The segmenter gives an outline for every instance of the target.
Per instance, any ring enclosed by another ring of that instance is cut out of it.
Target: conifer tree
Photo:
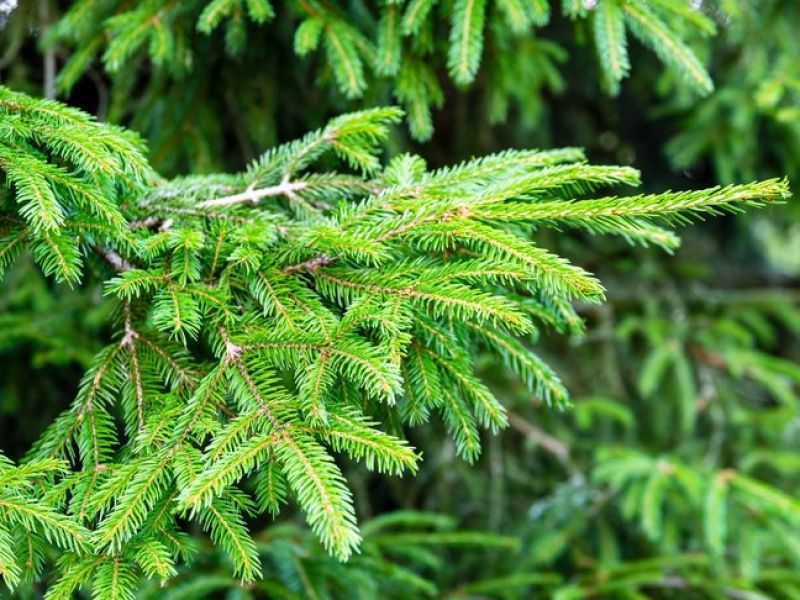
[[[494,355],[541,400],[556,408],[568,404],[568,392],[556,373],[530,348],[539,328],[576,329],[580,321],[571,302],[602,303],[605,289],[593,275],[534,241],[537,229],[575,229],[673,250],[679,241],[669,227],[700,217],[783,200],[789,192],[785,179],[693,191],[637,195],[596,195],[600,188],[639,185],[639,173],[630,167],[588,165],[580,149],[509,151],[430,171],[421,157],[403,153],[383,166],[378,153],[390,127],[402,119],[399,108],[378,108],[342,115],[304,137],[266,152],[242,172],[163,179],[149,168],[138,138],[65,106],[0,88],[0,171],[5,185],[0,206],[0,263],[5,269],[24,251],[57,283],[75,286],[98,278],[115,308],[112,338],[90,363],[73,404],[52,423],[19,466],[0,464],[2,522],[20,526],[0,528],[0,556],[7,585],[38,574],[46,542],[63,548],[47,598],[67,598],[87,584],[97,597],[132,598],[139,577],[171,579],[193,551],[185,527],[190,521],[231,559],[232,575],[246,582],[262,578],[261,560],[247,523],[256,515],[277,514],[287,502],[299,506],[316,537],[332,556],[347,561],[362,543],[351,489],[334,457],[342,454],[384,475],[414,475],[421,457],[405,438],[410,427],[441,419],[465,462],[475,462],[481,451],[481,429],[496,433],[508,425],[508,411],[476,373],[478,353]],[[756,484],[739,476],[732,483],[743,494],[759,492]]]
[[[615,95],[631,69],[628,47],[632,38],[649,48],[694,97],[710,94],[714,85],[695,47],[697,42],[717,33],[715,17],[684,0],[496,0],[413,0],[355,4],[342,2],[243,0],[206,0],[199,2],[153,0],[137,3],[80,0],[71,4],[48,32],[43,43],[51,49],[69,48],[70,52],[59,73],[55,89],[66,96],[80,79],[99,62],[114,82],[108,109],[115,121],[134,113],[141,131],[158,140],[159,155],[168,153],[180,131],[173,123],[193,116],[193,122],[202,121],[208,135],[221,136],[214,116],[221,110],[232,111],[248,124],[236,135],[246,138],[261,134],[265,127],[247,114],[247,100],[270,104],[275,119],[280,90],[290,81],[309,87],[321,86],[338,107],[358,108],[378,102],[398,102],[405,108],[409,130],[414,140],[427,141],[433,133],[433,110],[442,107],[448,86],[464,90],[474,86],[479,75],[491,84],[480,87],[491,122],[502,122],[514,106],[531,115],[538,112],[543,92],[563,89],[562,64],[568,55],[559,38],[541,30],[551,26],[576,30],[576,37],[592,39],[591,45],[576,48],[578,53],[590,53],[599,67],[599,78],[607,91]],[[241,75],[227,83],[236,86],[236,96],[222,94],[220,82],[211,83],[197,67],[221,62]],[[192,152],[193,166],[208,169],[209,147]],[[273,62],[275,55],[292,68],[285,70]],[[140,99],[138,109],[127,102],[133,93]],[[246,73],[260,72],[258,81],[247,81]],[[171,108],[175,111],[168,120],[162,112]]]

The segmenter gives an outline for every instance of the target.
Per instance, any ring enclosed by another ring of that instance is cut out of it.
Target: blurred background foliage
[[[141,588],[145,598],[256,597],[414,597],[800,598],[800,213],[792,202],[745,218],[729,217],[686,229],[683,247],[672,256],[570,232],[547,241],[597,274],[608,287],[608,305],[576,307],[585,321],[566,337],[543,331],[536,347],[558,370],[574,397],[574,407],[562,412],[544,407],[522,385],[486,359],[485,375],[511,411],[511,429],[484,439],[486,451],[477,466],[466,466],[434,427],[411,433],[426,458],[415,479],[376,478],[351,465],[365,537],[363,553],[345,566],[327,557],[298,522],[287,517],[258,536],[268,577],[254,588],[242,588],[226,574],[224,559],[197,543],[195,564],[164,589],[155,584]],[[265,148],[303,133],[343,110],[398,101],[410,112],[410,130],[397,129],[389,153],[411,148],[435,165],[509,147],[584,146],[592,162],[631,164],[642,170],[645,187],[682,189],[788,175],[796,187],[800,177],[800,12],[794,0],[654,0],[648,4],[671,37],[692,55],[657,52],[633,23],[622,63],[612,61],[597,28],[612,0],[549,2],[543,0],[478,2],[486,12],[477,49],[471,37],[464,69],[453,57],[454,21],[463,2],[417,0],[273,3],[212,1],[24,0],[0,2],[0,81],[18,90],[59,98],[145,135],[154,166],[166,175],[239,168]],[[0,437],[4,453],[16,460],[74,394],[83,367],[103,341],[106,306],[100,289],[53,287],[29,262],[19,261],[0,288]],[[618,0],[616,8],[641,9],[640,0]],[[430,18],[413,22],[411,9],[430,11]],[[401,23],[394,34],[387,15]]]

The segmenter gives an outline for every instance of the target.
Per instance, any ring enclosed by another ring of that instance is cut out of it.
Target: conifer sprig
[[[242,173],[156,180],[128,135],[97,124],[74,110],[3,91],[3,107],[11,116],[3,138],[2,175],[9,188],[4,197],[1,255],[8,264],[24,245],[55,278],[76,281],[80,274],[77,258],[63,278],[50,264],[60,256],[42,255],[41,241],[57,239],[105,275],[107,296],[118,306],[115,336],[87,370],[74,403],[47,429],[22,466],[0,465],[0,555],[9,585],[18,583],[28,562],[17,554],[17,531],[68,548],[49,598],[65,597],[89,580],[98,593],[125,597],[139,574],[169,578],[188,552],[181,531],[187,521],[195,521],[230,558],[236,576],[248,581],[260,577],[258,551],[248,531],[248,518],[263,512],[277,513],[287,501],[297,504],[325,548],[343,561],[357,551],[361,540],[352,494],[334,455],[342,455],[391,476],[415,471],[420,456],[403,438],[403,428],[440,418],[461,456],[472,462],[481,454],[481,429],[499,430],[509,422],[505,408],[476,373],[475,360],[481,347],[500,358],[538,398],[558,406],[568,403],[567,392],[554,370],[533,353],[524,337],[550,325],[569,331],[579,327],[569,301],[602,302],[604,289],[592,275],[539,245],[532,227],[574,227],[672,247],[676,238],[660,227],[701,215],[777,201],[787,194],[787,182],[776,180],[702,191],[584,199],[600,187],[638,184],[638,172],[627,168],[588,166],[579,150],[506,152],[431,172],[418,156],[399,155],[383,169],[377,155],[390,126],[402,117],[396,108],[375,109],[341,116],[318,131],[267,152]],[[74,145],[30,132],[42,127],[68,127]],[[322,170],[321,158],[337,156],[349,174]],[[45,479],[59,491],[45,499],[33,482]],[[401,426],[387,432],[379,420],[387,415]]]
[[[126,194],[135,194],[153,180],[154,176],[144,157],[142,141],[132,133],[96,122],[88,115],[59,103],[34,99],[0,86],[0,165],[4,187],[13,188],[13,198],[3,198],[0,205],[8,224],[0,254],[0,274],[23,248],[28,248],[44,272],[57,280],[74,284],[80,279],[82,263],[81,249],[109,243],[124,248],[131,242],[119,204]]]

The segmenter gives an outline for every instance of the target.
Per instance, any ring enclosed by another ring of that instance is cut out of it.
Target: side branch
[[[571,472],[575,472],[575,467],[571,460],[569,447],[563,442],[552,436],[512,411],[509,411],[508,416],[510,425],[515,429],[543,448],[543,449],[551,454],[565,467]]]

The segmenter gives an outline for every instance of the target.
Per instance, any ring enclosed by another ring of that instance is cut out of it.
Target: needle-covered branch
[[[361,539],[352,492],[334,456],[342,455],[392,477],[415,472],[421,455],[404,440],[404,428],[427,423],[447,430],[462,458],[473,462],[480,455],[482,430],[497,431],[508,425],[507,409],[477,373],[478,352],[494,354],[535,397],[555,406],[568,404],[568,393],[558,374],[530,348],[531,333],[549,326],[573,332],[581,326],[569,301],[603,302],[604,288],[593,275],[543,246],[533,227],[572,227],[672,248],[678,239],[665,226],[697,216],[779,201],[787,195],[787,182],[777,180],[706,190],[651,195],[594,197],[597,188],[638,185],[639,173],[629,168],[587,165],[579,149],[505,152],[430,172],[420,157],[402,154],[381,168],[379,146],[402,113],[390,107],[343,115],[317,131],[267,152],[243,172],[160,180],[149,171],[137,142],[127,133],[96,123],[78,111],[0,90],[0,173],[8,188],[0,205],[0,266],[7,267],[26,249],[49,275],[75,284],[83,273],[105,277],[105,295],[118,307],[113,338],[88,368],[73,405],[52,423],[21,466],[0,463],[0,559],[5,581],[14,586],[27,568],[13,536],[30,533],[70,551],[60,563],[50,597],[65,597],[89,580],[99,593],[128,594],[138,575],[170,577],[187,554],[181,528],[193,520],[230,559],[235,575],[247,581],[260,577],[257,549],[247,529],[251,516],[277,512],[287,501],[299,507],[325,549],[344,561],[360,548]],[[463,78],[474,71],[477,49],[468,44],[453,58]],[[329,169],[338,156],[344,173]],[[45,479],[58,493],[43,493]],[[53,138],[35,133],[46,126]]]

